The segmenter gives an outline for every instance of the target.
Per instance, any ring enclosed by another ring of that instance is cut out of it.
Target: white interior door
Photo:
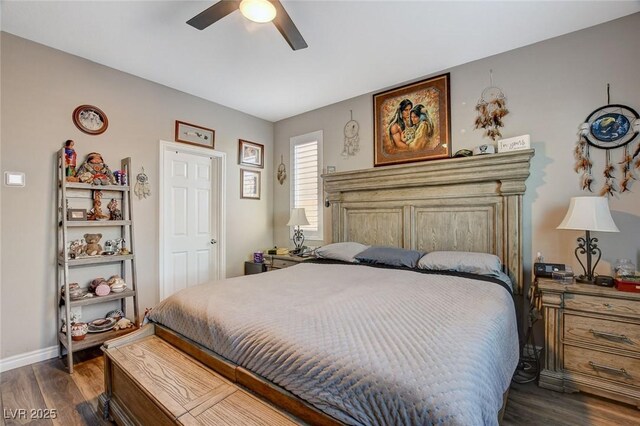
[[[206,283],[220,278],[221,256],[221,207],[221,194],[223,190],[220,167],[223,159],[213,155],[212,150],[177,146],[171,143],[164,143],[162,159],[162,181],[161,260],[161,279],[160,298],[163,299],[184,288]]]

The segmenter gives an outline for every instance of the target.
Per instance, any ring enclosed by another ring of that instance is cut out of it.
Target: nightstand
[[[270,270],[281,269],[296,265],[311,258],[309,257],[302,257],[291,255],[271,255],[271,261]]]
[[[545,345],[542,370],[540,374],[539,387],[566,392],[582,391],[633,404],[640,408],[640,293],[622,292],[615,289],[586,284],[561,284],[549,279],[538,279],[538,288],[541,294],[545,328]]]
[[[244,274],[247,275],[256,274],[268,271],[268,265],[265,263],[258,263],[251,261],[245,261],[244,268]]]

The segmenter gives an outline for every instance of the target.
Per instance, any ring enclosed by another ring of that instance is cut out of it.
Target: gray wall
[[[572,254],[580,232],[555,230],[567,210],[570,197],[589,194],[579,190],[579,177],[573,170],[573,152],[578,127],[594,109],[606,104],[606,83],[611,83],[612,103],[624,104],[640,111],[640,54],[640,14],[635,14],[615,21],[442,71],[451,73],[452,151],[491,142],[472,126],[476,116],[474,108],[483,89],[489,85],[489,69],[493,70],[494,82],[503,89],[508,99],[510,114],[505,117],[504,138],[530,133],[536,151],[524,201],[524,225],[526,238],[524,242],[525,268],[530,269],[533,256],[540,250],[547,261],[572,264],[575,271],[580,267]],[[278,122],[275,126],[275,143],[274,164],[279,163],[281,153],[288,159],[290,137],[322,129],[324,133],[324,165],[336,165],[338,171],[373,168],[373,92]],[[596,271],[610,275],[610,263],[621,257],[633,259],[636,265],[640,264],[640,181],[632,186],[633,192],[615,196],[610,202],[613,217],[622,232],[615,234],[596,233],[600,240],[604,256]],[[274,182],[274,242],[280,246],[289,246],[287,223],[289,207],[289,179],[282,185]],[[349,110],[360,124],[360,153],[348,159],[341,158],[343,142],[343,127],[350,117]],[[600,188],[604,151],[593,149],[592,156],[595,160],[594,172],[598,181],[594,188]],[[325,209],[325,241],[329,240],[329,209]],[[622,151],[612,153],[614,162],[620,161]],[[345,75],[346,79],[358,77]]]
[[[56,269],[54,264],[56,231],[55,222],[54,156],[66,139],[75,139],[79,162],[91,151],[101,152],[108,164],[115,165],[124,157],[132,156],[134,176],[143,165],[151,183],[152,197],[132,203],[137,220],[135,232],[141,311],[158,303],[158,182],[159,140],[174,140],[174,119],[195,123],[216,130],[215,149],[227,152],[227,261],[226,267],[227,277],[243,274],[243,262],[256,248],[266,248],[272,245],[273,124],[219,105],[5,33],[1,33],[1,137],[1,170],[26,172],[26,188],[9,188],[2,186],[1,271],[1,359],[55,345],[55,319]],[[238,138],[265,144],[265,168],[262,172],[262,196],[260,201],[239,199],[240,175],[237,158]],[[80,132],[72,123],[71,114],[75,107],[85,103],[99,106],[109,117],[109,128],[100,136],[90,136]]]

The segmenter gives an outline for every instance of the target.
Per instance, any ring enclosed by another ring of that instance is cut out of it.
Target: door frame
[[[226,222],[226,153],[208,148],[189,145],[168,141],[160,140],[159,171],[159,254],[158,258],[159,262],[158,268],[159,274],[159,302],[165,298],[164,268],[165,255],[164,252],[164,233],[165,219],[164,214],[165,152],[170,151],[175,151],[200,156],[211,157],[213,161],[218,161],[217,174],[212,176],[212,185],[218,182],[218,188],[212,188],[217,195],[216,203],[217,207],[216,211],[218,219],[217,223],[211,223],[212,227],[218,236],[217,245],[217,255],[215,259],[217,263],[217,276],[213,278],[217,280],[226,278],[226,228],[224,225]]]

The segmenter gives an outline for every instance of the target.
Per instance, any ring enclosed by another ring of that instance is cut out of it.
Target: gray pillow
[[[470,273],[482,275],[499,276],[502,272],[500,259],[495,255],[486,253],[470,252],[442,251],[437,251],[426,254],[418,261],[418,269],[443,270]]]
[[[369,247],[369,246],[354,242],[341,242],[327,245],[317,248],[315,252],[316,257],[320,258],[344,261],[345,262],[355,263],[356,261],[355,256]]]
[[[422,257],[423,253],[413,250],[389,247],[370,247],[357,255],[356,258],[360,263],[375,264],[380,264],[392,266],[415,268],[418,260]]]

